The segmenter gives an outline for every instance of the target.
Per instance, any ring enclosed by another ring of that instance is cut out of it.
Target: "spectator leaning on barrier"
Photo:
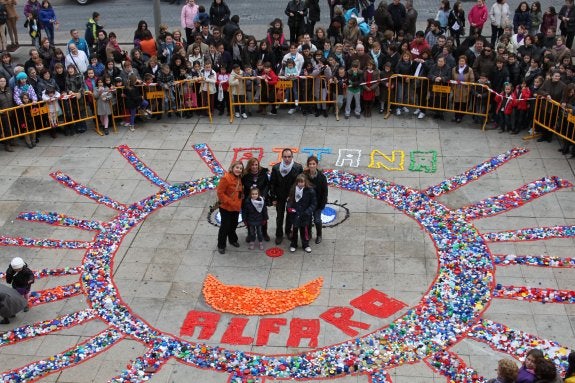
[[[557,102],[561,102],[563,96],[567,85],[560,80],[561,76],[560,72],[556,70],[551,73],[551,78],[545,80],[538,93],[540,96],[544,97],[548,100],[552,100]],[[543,129],[541,137],[536,141],[541,142],[546,141],[551,143],[552,136],[552,132],[546,129]],[[547,121],[549,121],[551,116],[548,116]],[[550,112],[550,108],[547,111],[548,115]]]
[[[0,110],[4,111],[9,108],[13,107],[13,94],[11,89],[8,85],[7,78],[0,74]],[[0,117],[3,129],[2,133],[5,138],[12,135],[11,127],[12,123],[8,112],[0,113]],[[15,141],[13,139],[3,140],[5,151],[10,152],[14,151],[12,147],[15,145]]]

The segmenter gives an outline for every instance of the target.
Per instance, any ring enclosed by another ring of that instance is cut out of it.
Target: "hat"
[[[387,61],[388,62],[385,62],[384,66],[388,66],[391,67],[392,66],[391,62]]]
[[[122,78],[120,77],[116,77],[114,80],[114,82],[123,82]]]
[[[24,80],[28,78],[27,74],[23,72],[21,72],[16,75],[16,79],[17,81]]]
[[[22,258],[18,257],[16,257],[12,259],[10,264],[13,269],[21,269],[25,264]]]

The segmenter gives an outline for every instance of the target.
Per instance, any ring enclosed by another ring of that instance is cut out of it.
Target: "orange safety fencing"
[[[570,109],[562,106],[559,102],[552,100],[540,96],[536,98],[533,116],[533,125],[531,135],[526,137],[527,139],[536,137],[541,129],[545,129],[570,142],[575,144],[575,116]]]
[[[306,106],[313,105],[325,109],[334,104],[336,117],[339,121],[339,109],[337,105],[338,94],[336,84],[332,83],[326,76],[299,76],[292,78],[280,76],[276,84],[270,85],[260,77],[238,77],[236,81],[231,80],[229,88],[229,102],[230,122],[233,122],[235,113],[252,112],[252,108],[257,105],[260,112],[268,105],[289,105],[291,109],[300,105]]]
[[[58,127],[63,127],[77,123],[82,121],[95,120],[97,132],[98,130],[97,122],[95,116],[87,113],[95,108],[93,101],[87,94],[80,97],[66,95],[56,99],[31,103],[0,110],[0,141],[7,140],[28,135],[32,135]]]
[[[101,130],[97,112],[97,101],[92,92],[86,91],[79,97],[65,95],[53,100],[38,102],[4,109],[0,111],[0,141],[12,139],[78,123],[78,122],[93,120],[96,132],[100,135],[105,135]],[[158,84],[146,84],[138,85],[140,93],[149,104],[148,109],[152,115],[160,115],[167,111],[182,114],[192,112],[204,113],[212,121],[211,102],[203,80],[190,79],[177,81],[164,87]],[[116,120],[130,118],[130,112],[126,105],[126,99],[124,95],[124,87],[114,87],[108,100],[112,114],[112,120],[110,124],[117,133]],[[142,118],[147,116],[146,110],[138,109],[138,113]]]
[[[389,116],[392,106],[405,107],[414,107],[423,111],[448,112],[462,115],[466,114],[480,117],[484,120],[482,129],[484,129],[488,119],[488,115],[491,98],[491,90],[484,84],[451,81],[439,83],[433,82],[426,77],[422,77],[402,75],[393,75],[389,78],[387,112]]]
[[[437,84],[424,77],[393,75],[388,79],[387,112],[390,113],[392,107],[414,107],[426,112],[430,111],[472,115],[484,118],[483,130],[488,119],[492,91],[483,84],[450,81],[444,84]],[[296,106],[315,105],[324,109],[333,104],[337,120],[345,94],[338,94],[337,85],[324,76],[302,76],[292,79],[280,78],[274,86],[269,86],[258,77],[240,77],[237,82],[229,86],[229,100],[230,122],[234,122],[234,112],[249,111],[253,106],[282,105]],[[96,132],[103,135],[99,125],[96,100],[91,92],[86,92],[80,97],[66,95],[57,99],[32,103],[0,110],[0,141],[29,135],[93,119]],[[160,115],[167,111],[183,114],[189,112],[203,113],[212,121],[212,109],[217,93],[217,87],[199,78],[174,82],[166,86],[155,84],[138,85],[141,95],[149,103],[148,108],[152,115]],[[558,102],[537,96],[532,110],[533,120],[531,135],[523,139],[535,138],[542,128],[550,131],[562,138],[575,144],[575,116],[570,109],[565,108]],[[117,132],[115,119],[129,118],[130,114],[123,96],[123,87],[116,87],[109,101],[111,108],[113,129]],[[139,110],[144,118],[147,114],[145,110]]]
[[[212,103],[205,86],[205,82],[201,79],[177,80],[170,84],[161,85],[156,83],[137,85],[144,100],[146,100],[149,104],[147,108],[151,113],[152,116],[157,115],[161,115],[165,112],[172,112],[181,115],[185,113],[194,112],[204,113],[212,123]],[[112,113],[114,119],[113,124],[115,130],[116,128],[116,119],[125,119],[130,117],[130,112],[126,105],[126,99],[123,91],[125,87],[116,87],[116,92],[115,97],[110,100]],[[147,113],[142,109],[138,109],[138,113],[141,117],[145,117]]]

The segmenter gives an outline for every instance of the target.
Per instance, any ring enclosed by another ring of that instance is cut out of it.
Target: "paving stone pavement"
[[[556,176],[575,183],[574,162],[557,152],[558,143],[538,143],[495,131],[482,131],[468,120],[458,124],[408,116],[336,121],[334,117],[288,116],[283,108],[277,117],[252,117],[230,123],[222,117],[215,117],[211,125],[206,118],[180,119],[173,118],[139,124],[134,133],[122,128],[102,138],[91,129],[84,134],[53,139],[44,134],[34,150],[27,149],[22,141],[13,153],[0,152],[0,235],[90,241],[92,232],[17,220],[19,212],[42,210],[105,223],[118,213],[80,196],[54,181],[48,174],[60,170],[75,180],[127,205],[158,192],[158,188],[138,174],[114,148],[126,144],[160,177],[172,184],[213,175],[193,148],[193,144],[207,143],[225,168],[231,162],[235,148],[262,147],[264,165],[276,160],[275,147],[330,148],[332,153],[322,155],[321,167],[369,175],[421,190],[462,172],[491,157],[522,145],[530,152],[512,160],[495,171],[437,200],[453,210],[494,195],[504,194],[541,177]],[[155,212],[125,237],[114,259],[113,278],[122,299],[137,315],[159,330],[177,335],[189,311],[218,312],[206,303],[202,294],[203,279],[210,273],[228,285],[258,286],[265,289],[290,289],[322,276],[323,284],[320,295],[312,304],[270,317],[287,319],[279,334],[272,333],[264,346],[223,344],[221,340],[231,319],[242,316],[224,313],[206,344],[265,354],[289,354],[309,351],[306,338],[296,347],[286,347],[293,318],[319,320],[318,348],[354,339],[319,317],[333,307],[351,308],[350,301],[373,289],[405,303],[406,307],[386,318],[378,318],[353,307],[353,319],[369,325],[361,336],[394,322],[420,301],[436,278],[439,260],[432,240],[415,221],[388,205],[356,193],[330,188],[329,201],[345,205],[351,216],[337,226],[325,229],[322,244],[312,244],[313,253],[289,253],[286,241],[280,246],[286,253],[278,258],[269,258],[260,250],[249,251],[244,241],[245,228],[238,229],[242,245],[221,256],[216,250],[217,228],[208,222],[209,206],[215,199],[215,190],[185,199]],[[492,299],[482,317],[560,344],[568,348],[575,347],[575,308],[571,305]],[[472,221],[481,233],[542,226],[575,225],[575,189],[565,188],[521,207],[490,218]],[[106,324],[98,319],[80,325],[0,348],[0,363],[3,373],[66,350],[105,330]],[[146,352],[146,346],[128,337],[92,359],[42,378],[40,382],[104,382],[120,374],[132,360]],[[548,268],[519,265],[496,266],[494,284],[575,290],[575,279],[570,268]],[[34,270],[82,265],[84,251],[74,250],[1,247],[0,269],[5,269],[13,256],[22,256]],[[553,239],[544,241],[488,243],[491,253],[573,257],[574,239]],[[19,313],[10,325],[0,325],[1,332],[89,308],[85,297],[81,295],[33,307],[28,313]],[[449,349],[482,376],[491,378],[498,359],[507,355],[466,337]],[[151,378],[151,382],[227,382],[228,374],[190,367],[171,360]],[[446,379],[421,362],[398,367],[390,371],[393,382],[442,382]],[[390,156],[393,150],[405,153],[403,170],[393,171],[368,167],[373,149]],[[409,171],[410,151],[437,151],[436,171],[432,173]],[[42,290],[79,281],[77,275],[37,279],[33,290]],[[359,166],[335,166],[341,149],[361,150]],[[256,338],[262,317],[250,316],[242,335]],[[369,382],[366,375],[347,375],[338,380],[344,383]],[[270,233],[274,233],[275,211],[270,210]],[[186,341],[198,342],[198,328],[192,336],[182,336]],[[296,153],[296,160],[305,164],[306,154]]]

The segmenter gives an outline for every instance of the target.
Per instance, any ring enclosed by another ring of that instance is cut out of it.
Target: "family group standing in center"
[[[310,240],[312,236],[312,228],[315,227],[316,235],[315,244],[322,242],[322,228],[321,213],[327,204],[328,190],[327,179],[318,167],[319,161],[315,155],[307,158],[306,169],[294,160],[293,151],[287,148],[282,151],[282,160],[273,166],[270,174],[267,168],[262,167],[259,160],[255,158],[248,159],[245,170],[242,161],[234,161],[217,186],[217,191],[221,221],[219,230],[217,247],[220,254],[225,254],[227,242],[234,247],[240,247],[238,236],[236,232],[240,213],[248,231],[247,241],[250,250],[256,248],[256,239],[260,250],[264,249],[264,241],[271,241],[268,232],[268,207],[276,207],[276,227],[275,244],[280,246],[285,236],[290,240],[289,251],[295,253],[301,238],[301,247],[307,253],[311,253]]]

